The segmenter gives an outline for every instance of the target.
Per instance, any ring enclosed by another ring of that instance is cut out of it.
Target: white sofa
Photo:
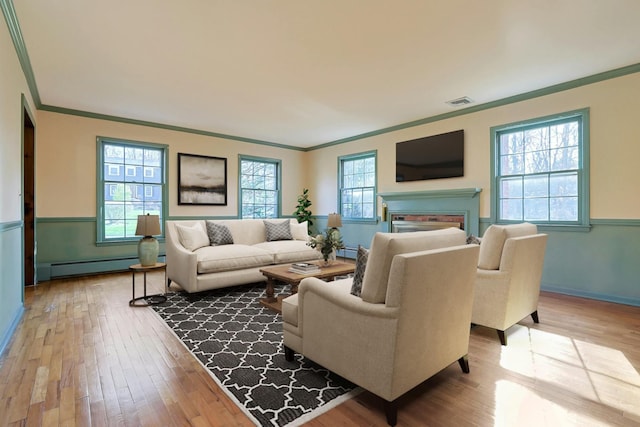
[[[322,259],[322,255],[314,249],[306,245],[308,238],[307,222],[298,224],[296,219],[234,219],[230,220],[187,220],[165,221],[166,240],[165,244],[168,282],[176,282],[181,288],[190,293],[231,286],[265,281],[266,279],[259,270],[265,266]],[[211,244],[211,230],[207,231],[207,222],[226,226],[233,239],[233,244]],[[270,240],[267,231],[265,221],[274,224],[289,220],[290,240]]]

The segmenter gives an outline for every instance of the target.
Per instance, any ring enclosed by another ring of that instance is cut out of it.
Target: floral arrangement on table
[[[329,258],[336,250],[345,249],[340,232],[337,228],[328,228],[324,234],[319,234],[314,237],[310,237],[310,239],[306,244],[322,253],[325,264],[328,263]]]

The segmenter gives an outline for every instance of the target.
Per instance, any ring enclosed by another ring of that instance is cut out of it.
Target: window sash
[[[344,219],[368,220],[374,220],[376,216],[376,152],[371,152],[348,156],[344,156],[339,159],[340,170],[339,171],[339,209],[341,214]]]
[[[280,165],[279,161],[266,159],[242,157],[240,159],[240,174],[239,178],[240,184],[240,214],[241,218],[275,218],[279,217],[280,211]]]
[[[164,235],[164,220],[166,213],[166,146],[157,144],[141,143],[98,138],[98,214],[97,239],[98,243],[136,240],[140,237],[135,235],[138,215],[147,213],[159,216],[162,231]],[[160,172],[149,175],[143,172],[147,169]],[[113,174],[117,167],[118,173]]]
[[[588,215],[588,172],[584,170],[588,162],[588,110],[580,110],[557,116],[532,120],[524,124],[515,124],[493,129],[495,154],[492,166],[495,174],[494,195],[494,211],[497,222],[519,222],[526,221],[540,224],[559,225],[584,225]]]

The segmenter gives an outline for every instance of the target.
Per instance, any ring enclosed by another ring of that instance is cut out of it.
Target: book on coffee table
[[[299,270],[313,270],[318,269],[318,265],[317,264],[307,263],[302,262],[300,263],[294,263],[290,266]]]
[[[289,269],[288,271],[300,274],[309,274],[321,272],[317,264],[304,263],[293,263]]]

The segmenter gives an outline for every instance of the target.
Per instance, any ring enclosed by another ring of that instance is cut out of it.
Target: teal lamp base
[[[151,236],[145,236],[139,241],[138,246],[138,257],[142,266],[152,266],[156,264],[159,251],[159,245],[158,240]]]

